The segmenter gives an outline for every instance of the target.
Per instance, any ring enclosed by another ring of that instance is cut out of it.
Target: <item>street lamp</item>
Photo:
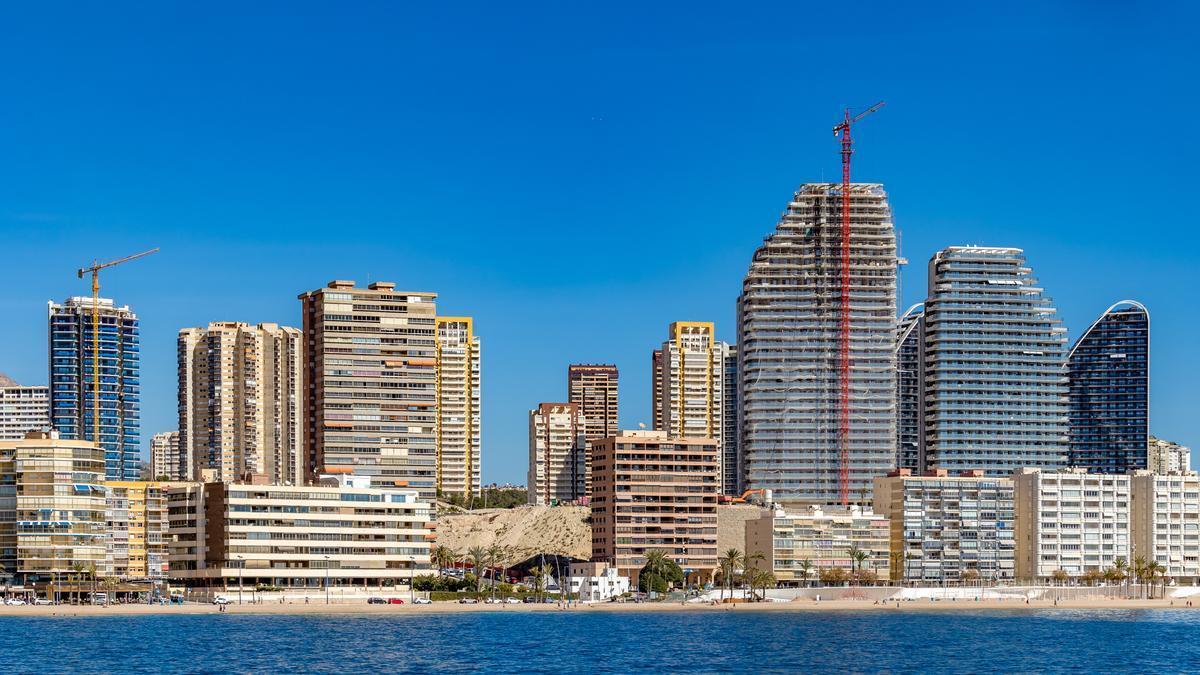
[[[238,579],[239,577],[239,605],[241,605],[243,600],[242,594],[243,592],[243,578],[244,560],[242,555],[236,555],[235,557],[239,562],[238,566],[239,572]]]
[[[329,586],[330,582],[330,556],[326,555],[324,557],[326,570],[325,577],[325,585],[326,605],[330,604]]]

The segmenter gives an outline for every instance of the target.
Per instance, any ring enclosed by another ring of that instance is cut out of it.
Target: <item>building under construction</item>
[[[746,488],[771,488],[777,502],[798,501],[827,504],[871,502],[872,478],[886,474],[896,463],[896,304],[897,250],[890,209],[882,184],[850,183],[848,277],[842,277],[842,184],[805,184],[795,193],[775,230],[755,252],[738,301],[739,411]],[[841,446],[838,420],[843,397],[841,369],[843,287],[848,291],[848,430]],[[839,483],[843,463],[846,470],[844,489]]]

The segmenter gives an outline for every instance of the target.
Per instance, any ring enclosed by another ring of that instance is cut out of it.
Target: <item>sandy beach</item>
[[[1183,611],[1200,610],[1200,602],[1194,607],[1187,607],[1187,600],[1169,599],[1099,599],[1054,601],[1048,600],[1033,600],[1028,603],[1019,600],[895,601],[877,604],[869,600],[851,600],[744,603],[716,605],[693,603],[610,603],[574,606],[569,609],[547,604],[495,605],[466,605],[453,602],[439,602],[428,605],[374,605],[359,603],[326,604],[314,602],[307,604],[232,604],[227,606],[225,614],[332,615],[360,614],[383,615],[403,615],[482,612],[509,613],[550,612],[730,612],[916,611],[1035,610],[1082,610],[1175,609]],[[0,606],[0,617],[22,616],[61,617],[205,614],[218,614],[220,609],[216,605],[188,604],[162,606],[152,605],[72,606]]]

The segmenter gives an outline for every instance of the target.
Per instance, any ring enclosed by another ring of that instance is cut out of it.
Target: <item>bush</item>
[[[648,565],[644,566],[639,573],[638,589],[643,592],[648,592],[652,590],[657,593],[663,593],[667,592],[671,584],[681,584],[685,581],[683,571],[677,563],[668,558],[664,561],[666,565],[666,572],[659,574],[648,574],[647,569]],[[653,589],[650,588],[651,580],[653,584]]]
[[[453,577],[427,575],[423,575],[413,578],[413,586],[414,590],[425,592],[433,592],[438,591],[451,593],[474,587],[473,581],[467,580],[463,580]]]

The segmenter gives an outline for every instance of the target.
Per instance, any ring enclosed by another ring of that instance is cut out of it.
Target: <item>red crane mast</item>
[[[880,109],[885,103],[881,101],[853,117],[849,108],[844,109],[844,120],[832,128],[835,137],[840,136],[842,165],[840,275],[840,310],[838,367],[840,390],[839,394],[838,425],[839,473],[838,478],[839,498],[842,506],[849,506],[849,444],[850,410],[850,242],[851,235],[850,212],[851,158],[854,151],[851,133],[852,126],[866,116]]]

